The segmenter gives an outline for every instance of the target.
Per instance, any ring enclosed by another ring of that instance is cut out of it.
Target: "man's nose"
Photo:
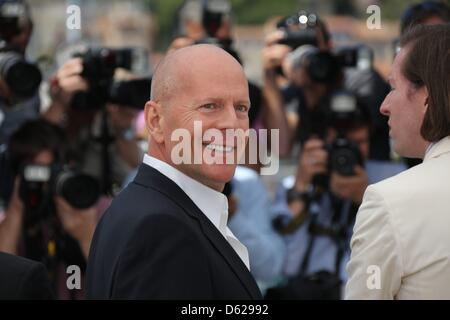
[[[221,129],[233,128],[237,128],[239,127],[239,123],[236,109],[235,109],[234,105],[227,105],[223,110],[223,111],[220,116],[220,119],[218,119],[218,127]]]
[[[381,105],[380,108],[380,113],[386,116],[389,116],[390,112],[389,111],[389,104],[386,98]]]

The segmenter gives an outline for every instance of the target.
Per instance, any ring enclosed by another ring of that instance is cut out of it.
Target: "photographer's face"
[[[370,132],[368,127],[363,126],[358,128],[351,130],[346,133],[346,138],[357,145],[362,156],[363,160],[367,160],[369,155],[370,145]],[[327,143],[330,144],[336,139],[337,135],[337,130],[330,128],[327,133]]]
[[[114,128],[120,130],[125,130],[131,127],[136,119],[139,113],[139,111],[130,107],[113,104],[108,104],[107,108],[110,116],[111,122]]]
[[[29,43],[33,29],[33,24],[29,20],[20,32],[12,38],[10,42],[13,46],[17,48],[24,54]]]
[[[49,150],[45,150],[40,152],[34,157],[33,161],[32,159],[32,164],[46,166],[50,166],[54,162],[54,158],[53,153]]]

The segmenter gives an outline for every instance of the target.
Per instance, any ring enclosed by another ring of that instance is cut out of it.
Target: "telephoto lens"
[[[4,80],[11,91],[13,96],[18,99],[22,98],[24,99],[32,97],[37,91],[42,80],[42,76],[38,67],[33,64],[26,62],[21,54],[13,51],[2,51],[0,54],[0,78],[4,79]]]
[[[100,195],[100,185],[96,179],[89,175],[70,170],[64,170],[59,173],[56,179],[55,186],[55,193],[63,198],[73,207],[79,209],[85,209],[95,205]]]
[[[70,168],[62,168],[56,165],[51,166],[33,165],[25,165],[21,174],[20,193],[22,199],[26,207],[32,211],[37,213],[43,211],[54,195],[60,196],[66,200],[68,204],[77,209],[85,209],[94,206],[100,196],[100,186],[98,181],[93,177],[79,172]]]

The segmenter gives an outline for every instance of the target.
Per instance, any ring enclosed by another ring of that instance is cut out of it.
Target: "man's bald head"
[[[186,77],[193,73],[205,73],[212,70],[221,70],[231,68],[239,68],[245,77],[243,69],[237,60],[224,50],[216,46],[207,44],[198,44],[178,49],[165,56],[157,66],[152,79],[151,96],[151,100],[160,103],[167,103],[173,95],[176,95],[188,79]]]
[[[216,190],[221,191],[225,183],[233,177],[237,162],[246,143],[245,137],[226,140],[226,132],[247,132],[249,125],[248,112],[250,105],[248,81],[242,68],[238,61],[225,51],[215,46],[202,44],[182,48],[168,54],[157,67],[152,82],[152,100],[147,103],[145,109],[146,124],[150,135],[149,155],[168,163],[190,177]],[[211,151],[221,159],[231,156],[237,159],[232,163],[211,163],[206,159]],[[212,141],[216,143],[212,146],[208,146]],[[213,131],[216,136],[211,136]]]

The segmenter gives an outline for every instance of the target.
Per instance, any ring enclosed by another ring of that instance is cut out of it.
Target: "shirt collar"
[[[157,170],[178,185],[207,217],[225,237],[228,217],[228,201],[225,195],[213,189],[208,187],[193,179],[167,163],[160,160],[147,154],[144,155],[143,163],[152,167]]]

